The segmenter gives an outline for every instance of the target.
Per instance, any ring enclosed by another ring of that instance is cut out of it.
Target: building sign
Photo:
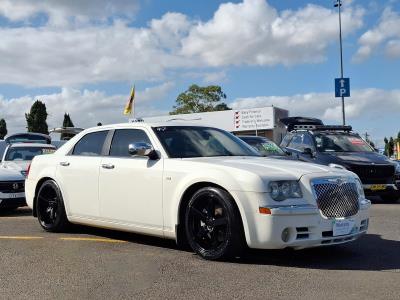
[[[142,119],[147,122],[167,122],[172,121],[183,122],[189,124],[197,124],[205,126],[211,126],[223,129],[232,132],[236,132],[252,130],[267,130],[274,129],[277,121],[274,122],[274,116],[277,111],[283,111],[285,117],[288,114],[286,110],[281,110],[272,106],[252,109],[232,110],[199,113],[162,116],[154,117],[146,117]]]
[[[251,130],[270,129],[274,128],[273,111],[270,106],[263,108],[239,110],[234,111],[234,130],[236,131],[247,130]]]

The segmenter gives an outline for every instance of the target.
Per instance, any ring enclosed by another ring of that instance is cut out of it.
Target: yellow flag
[[[131,90],[130,98],[129,99],[126,105],[124,110],[124,114],[127,115],[132,113],[132,108],[135,95],[135,86],[133,86]]]

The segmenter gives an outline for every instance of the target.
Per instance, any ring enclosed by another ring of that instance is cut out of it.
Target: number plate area
[[[21,198],[25,197],[24,193],[5,193],[1,194],[0,192],[0,198],[5,199],[10,199]]]
[[[351,233],[355,225],[355,221],[350,219],[346,220],[334,220],[333,223],[333,236],[336,236],[347,235]]]
[[[384,190],[386,189],[386,185],[382,184],[373,184],[375,185],[371,185],[370,189],[373,191],[377,191]]]

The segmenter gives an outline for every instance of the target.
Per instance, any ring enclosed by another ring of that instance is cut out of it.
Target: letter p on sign
[[[335,81],[335,97],[350,97],[350,79],[348,78],[336,78]]]

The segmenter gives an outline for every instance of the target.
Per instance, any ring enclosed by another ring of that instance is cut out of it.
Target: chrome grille
[[[2,181],[4,182],[0,182],[0,192],[5,193],[15,193],[24,192],[24,181]]]
[[[349,217],[357,214],[359,207],[359,197],[356,184],[355,182],[343,182],[340,180],[330,179],[326,179],[313,183],[314,192],[316,197],[317,204],[322,214],[328,218],[338,218]]]

